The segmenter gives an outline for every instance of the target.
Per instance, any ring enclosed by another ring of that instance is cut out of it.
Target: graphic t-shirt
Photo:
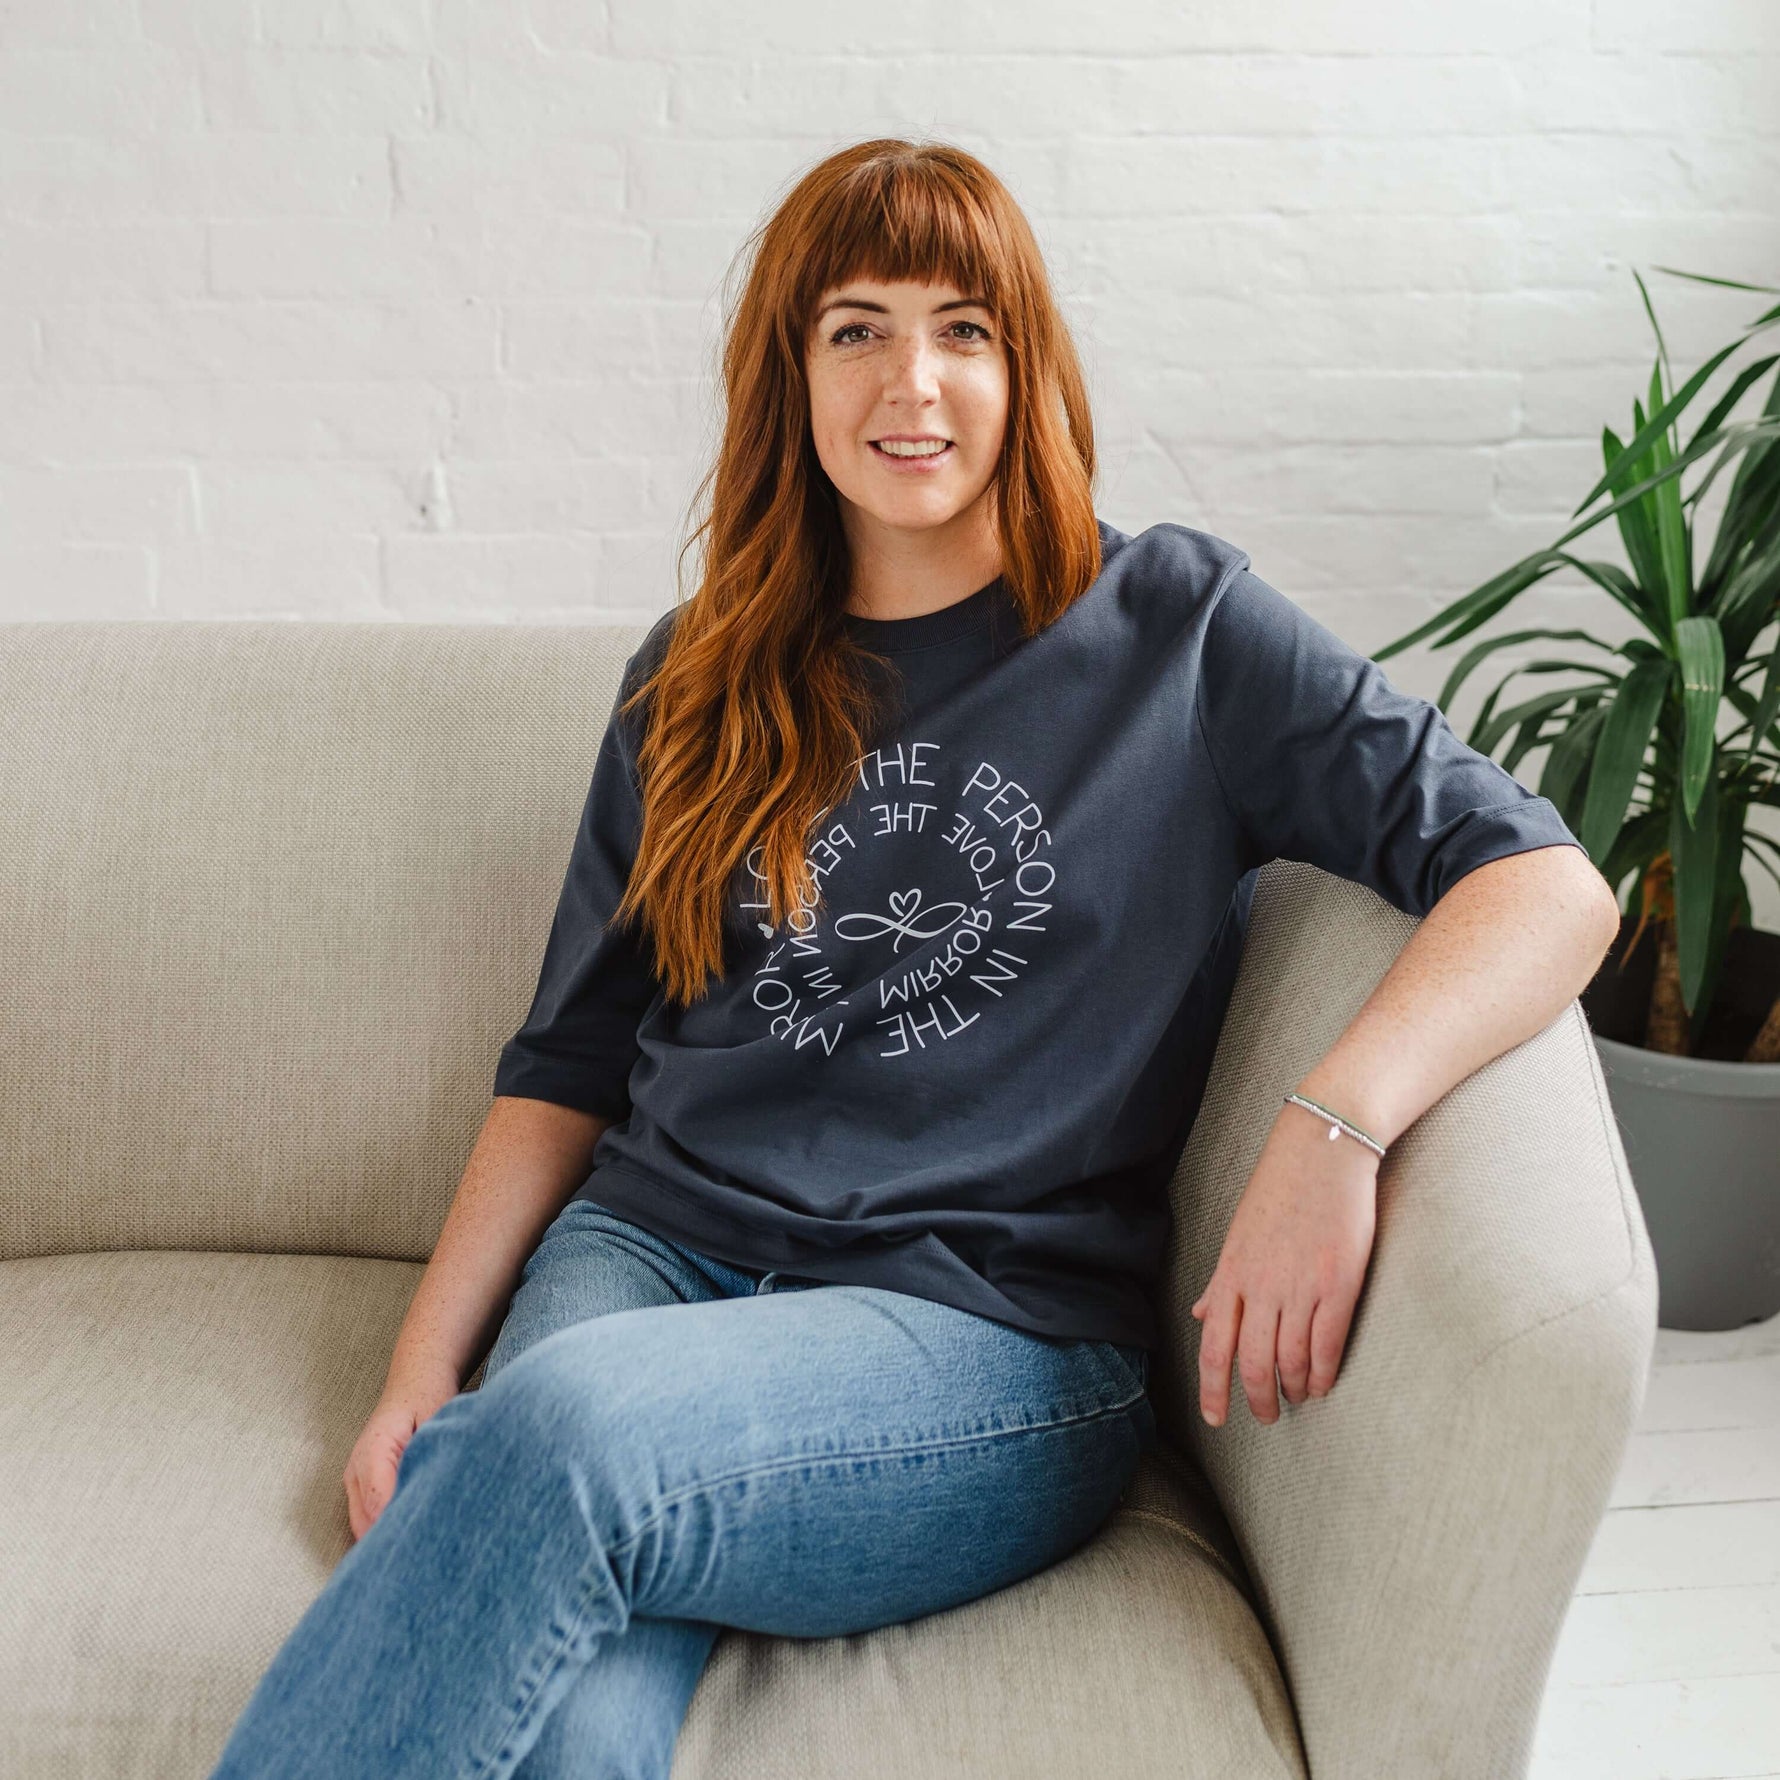
[[[999,578],[945,609],[903,619],[844,618],[858,640],[886,657],[887,715],[844,800],[812,826],[806,856],[825,901],[772,928],[751,854],[726,915],[724,975],[689,1009],[667,1005],[637,932],[604,925],[622,894],[642,823],[637,761],[645,711],[613,714],[597,758],[529,1016],[500,1053],[493,1092],[563,1103],[609,1119],[577,1196],[729,1263],[928,1297],[1047,1336],[1154,1345],[1156,1293],[1169,1237],[1168,1185],[1198,1109],[1241,953],[1256,869],[1275,856],[1311,862],[1419,918],[1472,868],[1508,854],[1576,840],[1553,805],[1459,739],[1435,704],[1395,688],[1380,669],[1251,571],[1248,554],[1213,534],[1164,522],[1131,537],[1101,522],[1102,572],[1061,617],[1029,639]],[[625,666],[620,703],[661,658],[676,613],[666,614]]]

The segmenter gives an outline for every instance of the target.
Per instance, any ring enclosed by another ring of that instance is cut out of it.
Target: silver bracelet
[[[1343,1131],[1357,1140],[1383,1158],[1386,1153],[1385,1147],[1366,1133],[1323,1106],[1295,1092],[1289,1092],[1284,1097],[1285,1102],[1299,1105],[1330,1121],[1329,1140],[1334,1142]]]

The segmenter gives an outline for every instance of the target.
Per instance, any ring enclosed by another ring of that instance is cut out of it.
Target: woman
[[[1255,866],[1276,855],[1312,860],[1426,919],[1359,1019],[1280,1108],[1200,1302],[1202,1412],[1223,1420],[1233,1359],[1260,1420],[1329,1391],[1371,1250],[1377,1165],[1386,1145],[1461,1077],[1551,1021],[1595,971],[1618,921],[1614,898],[1556,812],[1249,570],[1246,554],[1210,534],[1163,523],[1132,538],[1095,518],[1093,437],[1080,371],[1027,224],[995,176],[960,150],[880,139],[823,160],[765,225],[724,352],[727,409],[702,581],[631,657],[599,753],[529,1017],[500,1054],[493,1105],[345,1480],[357,1540],[259,1684],[218,1775],[668,1775],[680,1721],[722,1626],[820,1638],[954,1607],[1058,1562],[1104,1523],[1157,1429],[1145,1388],[1168,1225],[1167,1184],[1194,1116],[1233,979]],[[460,1390],[504,1312],[479,1392]]]

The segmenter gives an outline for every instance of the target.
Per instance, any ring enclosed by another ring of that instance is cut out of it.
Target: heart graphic
[[[919,905],[922,892],[918,888],[903,892],[890,892],[889,903],[892,913],[900,919],[912,914]]]

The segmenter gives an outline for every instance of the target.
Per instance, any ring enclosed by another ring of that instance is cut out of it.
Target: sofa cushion
[[[645,626],[122,621],[0,626],[0,909],[0,1114],[0,1257],[166,1247],[373,1256],[418,1262],[429,1256],[493,1091],[498,1052],[525,1017],[618,675]]]
[[[351,1542],[341,1472],[374,1402],[420,1267],[381,1259],[142,1250],[0,1262],[0,1339],[10,1360],[0,1398],[0,1566],[8,1610],[0,1622],[0,1771],[53,1780],[76,1776],[193,1776],[208,1771],[259,1676]],[[894,1774],[1149,1777],[1304,1775],[1288,1691],[1247,1592],[1236,1547],[1203,1483],[1170,1446],[1155,1446],[1109,1523],[1073,1556],[1016,1586],[950,1611],[848,1638],[790,1641],[734,1630],[720,1637],[682,1729],[674,1779]]]

